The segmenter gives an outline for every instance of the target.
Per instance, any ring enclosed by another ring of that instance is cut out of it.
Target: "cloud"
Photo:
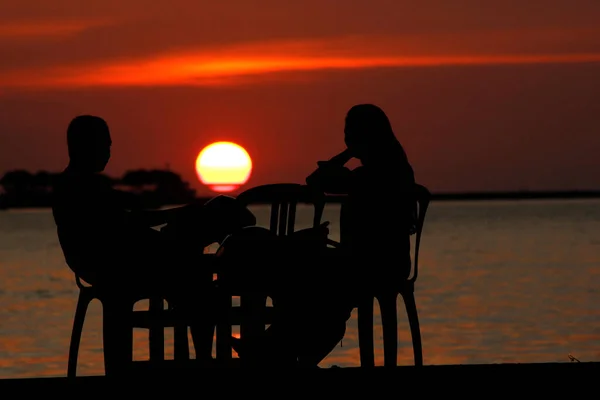
[[[418,67],[542,64],[600,62],[600,52],[574,53],[546,53],[540,54],[518,53],[510,54],[474,53],[444,54],[407,52],[406,47],[398,46],[397,40],[388,37],[372,38],[362,36],[317,40],[274,41],[192,51],[165,53],[147,57],[115,60],[103,63],[66,65],[41,69],[22,70],[0,73],[0,88],[65,88],[151,86],[214,86],[240,83],[251,83],[252,79],[284,72],[307,72],[329,70]]]
[[[39,20],[36,21],[0,22],[0,39],[34,39],[56,37],[65,37],[72,36],[92,28],[106,25],[109,23],[104,20]]]

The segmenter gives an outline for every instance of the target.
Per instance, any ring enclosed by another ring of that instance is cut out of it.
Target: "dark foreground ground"
[[[354,398],[375,398],[381,396],[423,395],[441,397],[451,396],[487,398],[496,398],[500,393],[504,397],[524,398],[546,396],[597,397],[600,374],[600,362],[569,363],[454,365],[414,367],[406,366],[389,369],[378,367],[373,369],[355,368],[338,368],[307,370],[263,370],[214,368],[185,370],[167,369],[152,373],[147,371],[141,374],[124,378],[110,378],[102,376],[79,377],[74,379],[62,378],[33,378],[0,380],[0,393],[20,397],[41,396],[45,398],[55,395],[71,397],[89,396],[95,399],[111,396],[120,398],[146,396],[154,398],[176,395],[187,398],[249,396],[271,396],[279,398],[296,398],[300,397],[317,398],[349,397]]]

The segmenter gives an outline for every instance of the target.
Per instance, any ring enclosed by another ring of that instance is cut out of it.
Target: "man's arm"
[[[203,220],[206,218],[206,210],[204,201],[195,201],[185,205],[159,210],[137,210],[131,211],[132,218],[139,224],[151,227],[168,223],[178,220],[186,219]]]
[[[156,210],[133,210],[129,212],[129,216],[131,221],[137,225],[140,225],[150,227],[161,225],[166,223],[174,219],[174,214],[180,211],[181,207],[177,207],[172,209]]]
[[[134,224],[140,226],[152,227],[164,224],[174,219],[175,214],[181,211],[182,208],[186,207],[190,207],[190,205],[176,207],[168,209],[158,210],[150,210],[144,209],[140,198],[135,194],[115,189],[112,190],[114,200],[120,207],[128,211],[127,214],[129,220]]]
[[[141,200],[139,196],[133,193],[121,190],[110,188],[110,193],[113,201],[118,204],[119,207],[128,210],[140,210],[143,208]]]

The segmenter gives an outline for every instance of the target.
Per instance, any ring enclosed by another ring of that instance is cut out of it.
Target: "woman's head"
[[[352,107],[348,112],[345,121],[345,141],[348,148],[355,157],[359,158],[363,162],[376,157],[387,149],[393,143],[398,143],[391,126],[389,119],[382,109],[372,104],[360,104]]]

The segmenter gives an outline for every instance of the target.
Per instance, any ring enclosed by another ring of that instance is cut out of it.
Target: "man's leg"
[[[202,260],[202,257],[197,257],[192,264],[188,258],[179,258],[177,267],[165,265],[164,276],[169,276],[162,281],[167,283],[170,300],[175,308],[179,309],[188,319],[192,338],[197,359],[210,359],[212,355],[212,347],[216,316],[215,288],[213,282],[213,272],[210,265],[211,259]]]
[[[157,232],[159,238],[146,246],[144,262],[139,263],[146,285],[153,288],[164,296],[172,307],[176,309],[188,319],[197,358],[207,359],[212,356],[212,340],[214,328],[214,295],[213,274],[210,255],[205,255],[202,247],[192,240],[185,240],[181,233],[173,230],[169,232]]]
[[[216,322],[214,297],[212,288],[205,285],[196,285],[192,286],[185,284],[177,286],[177,290],[181,292],[173,301],[174,307],[178,308],[186,317],[189,322],[190,330],[195,351],[196,359],[208,360],[212,358],[212,352],[214,331]]]

